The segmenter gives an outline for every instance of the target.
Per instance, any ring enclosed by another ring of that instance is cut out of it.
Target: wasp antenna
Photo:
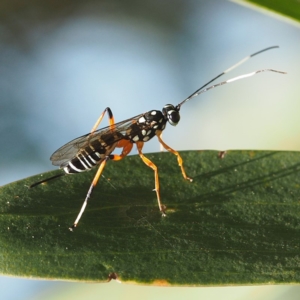
[[[258,70],[253,72],[241,75],[216,84],[208,87],[201,90],[196,91],[195,93],[191,95],[188,99],[189,100],[194,97],[196,97],[205,92],[219,86],[236,81],[242,79],[250,77],[259,73],[270,71],[270,72],[274,72],[282,74],[288,74],[285,72],[272,69],[261,69],[263,70]],[[180,105],[182,105],[184,102],[177,106],[178,107],[180,108]]]
[[[29,188],[35,187],[36,186],[45,182],[47,182],[54,179],[65,175],[65,173],[60,173],[62,174],[58,174],[56,175],[42,180],[34,183],[29,186]]]
[[[251,58],[261,53],[275,48],[279,48],[279,46],[273,46],[266,48],[249,55],[238,62],[221,73],[212,79],[202,86],[192,94],[184,100],[179,104],[177,106],[178,109],[180,109],[181,105],[188,101],[192,98],[199,95],[201,90],[205,88],[208,85],[220,77],[236,68],[244,63]],[[284,73],[282,72],[281,72],[279,73]]]
[[[219,75],[217,78],[224,74],[225,74],[231,71],[244,63],[251,58],[263,52],[270,50],[270,49],[279,48],[279,46],[273,46],[266,48],[262,50],[256,52],[246,57],[238,62],[234,65],[229,68]],[[212,81],[208,82],[211,83],[211,82]]]

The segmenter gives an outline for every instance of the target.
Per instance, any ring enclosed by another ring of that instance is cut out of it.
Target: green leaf
[[[228,151],[222,160],[216,151],[181,152],[187,174],[195,180],[191,183],[183,179],[175,157],[169,153],[159,153],[146,155],[159,167],[162,203],[167,206],[167,217],[163,218],[159,212],[154,187],[153,171],[144,164],[138,156],[131,156],[119,162],[109,161],[82,218],[73,233],[68,230],[76,218],[95,171],[61,177],[30,189],[26,187],[40,179],[59,174],[60,170],[29,178],[4,186],[0,190],[1,211],[0,218],[0,273],[21,276],[75,280],[106,281],[111,273],[116,273],[121,281],[132,281],[142,283],[188,285],[205,285],[279,283],[300,283],[300,152]]]
[[[249,2],[257,5],[271,10],[294,19],[300,21],[300,8],[299,1],[293,0],[276,1],[272,0],[248,0],[245,2]]]

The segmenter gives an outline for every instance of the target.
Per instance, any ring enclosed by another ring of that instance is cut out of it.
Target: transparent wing
[[[60,166],[68,162],[74,158],[81,150],[87,147],[100,137],[105,135],[106,136],[111,135],[115,138],[110,139],[106,146],[109,146],[117,142],[123,138],[126,133],[126,130],[144,114],[141,114],[135,117],[116,123],[113,130],[109,126],[99,129],[92,133],[86,134],[71,141],[61,147],[57,150],[51,155],[50,159],[55,166]]]

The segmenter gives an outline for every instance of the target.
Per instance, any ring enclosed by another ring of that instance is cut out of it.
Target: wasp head
[[[172,126],[176,126],[179,122],[180,120],[180,116],[178,107],[174,107],[172,104],[168,104],[163,107],[162,112],[165,118]]]

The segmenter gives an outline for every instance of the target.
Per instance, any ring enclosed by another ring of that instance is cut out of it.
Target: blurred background
[[[246,56],[268,46],[279,45],[279,49],[272,50],[255,57],[217,82],[259,69],[271,68],[286,71],[288,75],[265,73],[212,90],[186,103],[181,110],[181,123],[176,127],[168,126],[163,139],[172,147],[178,150],[207,149],[243,149],[300,150],[299,93],[300,64],[299,57],[299,26],[228,1],[216,0],[207,1],[179,0],[150,1],[122,0],[87,1],[72,0],[16,1],[1,0],[0,7],[0,133],[1,138],[0,175],[0,185],[53,169],[49,157],[58,148],[72,139],[89,132],[102,111],[108,106],[112,109],[117,122],[152,109],[161,109],[167,102],[176,105],[205,83]],[[0,276],[1,299],[83,299],[97,299],[104,297],[123,299],[140,299],[143,292],[143,299],[182,299],[182,297],[212,299],[299,299],[300,287],[279,286],[200,288],[167,288],[130,286],[113,282],[106,284],[90,284],[22,279]],[[144,153],[160,151],[157,139],[145,144]],[[108,125],[106,117],[100,127]]]

